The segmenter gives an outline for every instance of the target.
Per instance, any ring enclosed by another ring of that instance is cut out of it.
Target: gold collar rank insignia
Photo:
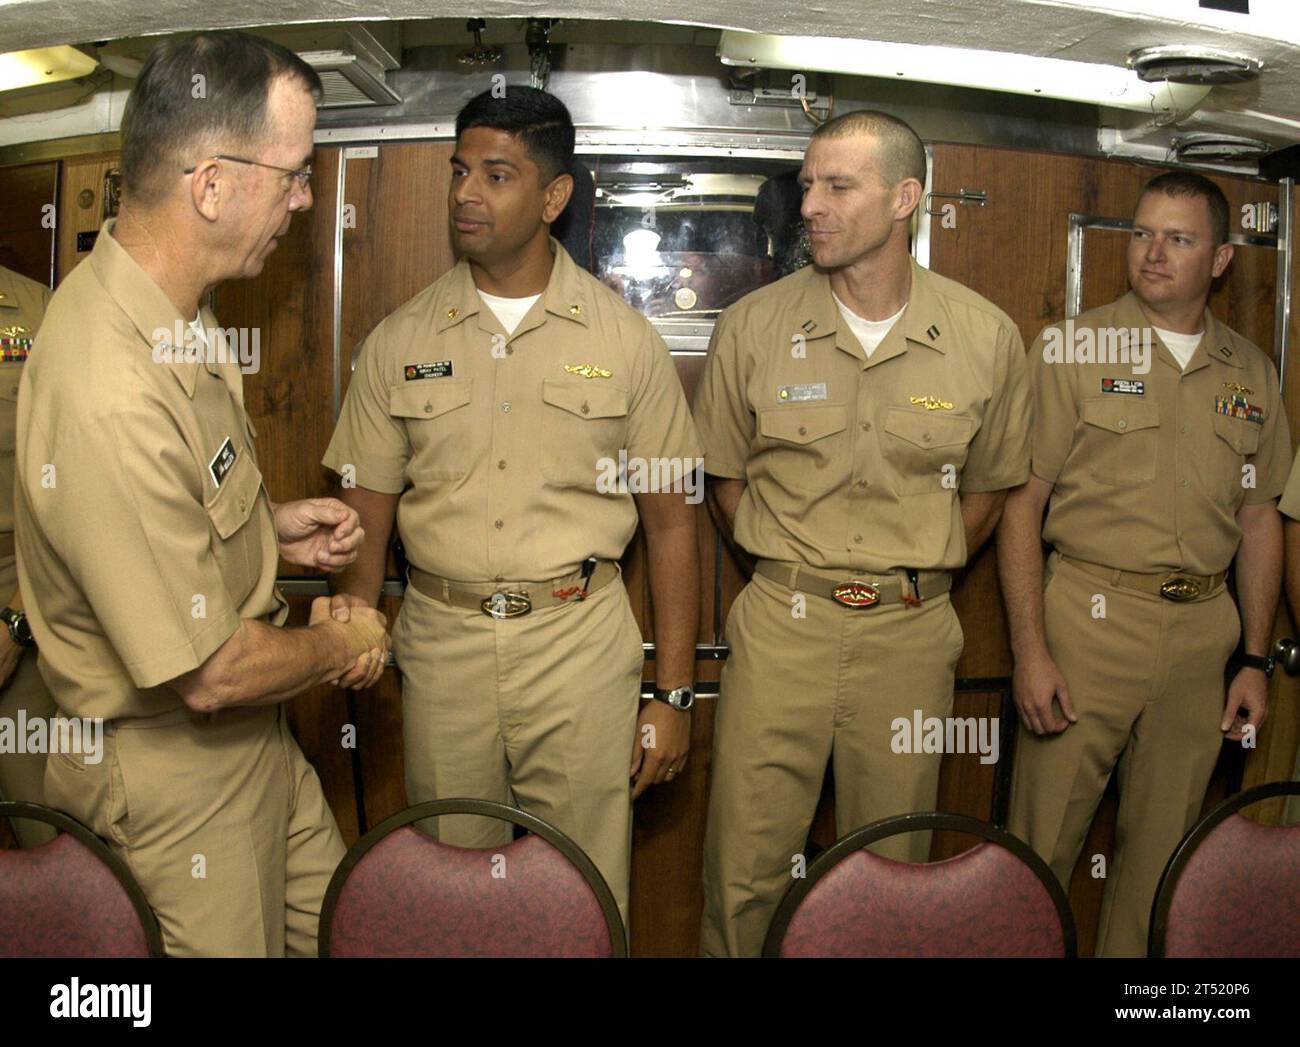
[[[1230,383],[1224,382],[1223,386],[1231,392],[1246,395],[1253,395],[1253,390],[1237,383]]]
[[[591,364],[566,364],[563,369],[568,373],[578,375],[588,379],[601,378],[608,378],[612,377],[612,372],[606,369],[601,368]]]
[[[952,410],[954,407],[953,403],[931,396],[911,396],[909,399],[910,404],[925,407],[927,411],[942,409],[943,410]]]
[[[18,337],[28,333],[28,328],[22,325],[16,324],[11,324],[0,329],[0,335],[7,337]]]

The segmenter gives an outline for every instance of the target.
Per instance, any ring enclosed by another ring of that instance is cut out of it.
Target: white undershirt
[[[1185,369],[1201,340],[1204,333],[1190,334],[1178,333],[1155,327],[1153,328],[1178,362],[1181,369]]]
[[[479,296],[499,320],[508,335],[512,335],[524,317],[541,296],[540,294],[519,298],[509,298],[492,295],[478,289]]]
[[[832,291],[832,295],[842,315],[869,358],[883,341],[890,331],[906,310],[906,305],[892,316],[880,321],[869,321],[857,315]]]

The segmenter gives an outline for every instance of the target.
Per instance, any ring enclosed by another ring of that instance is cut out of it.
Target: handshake
[[[309,626],[329,630],[337,636],[337,648],[345,667],[339,674],[325,681],[334,686],[359,690],[371,687],[377,682],[386,665],[391,639],[386,630],[387,617],[358,597],[346,594],[337,594],[331,597],[318,597],[312,601]]]

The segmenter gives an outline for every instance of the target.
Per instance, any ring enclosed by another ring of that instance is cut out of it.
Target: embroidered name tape
[[[404,376],[406,381],[446,377],[453,376],[453,366],[450,360],[436,362],[405,365]]]
[[[231,438],[227,437],[210,462],[208,467],[215,485],[219,488],[235,463],[237,457],[237,453],[233,445]]]
[[[779,387],[777,394],[778,400],[782,402],[801,402],[826,400],[828,396],[826,383],[808,383]]]
[[[1101,392],[1106,393],[1111,393],[1135,395],[1144,395],[1144,382],[1136,380],[1121,378],[1101,378]]]

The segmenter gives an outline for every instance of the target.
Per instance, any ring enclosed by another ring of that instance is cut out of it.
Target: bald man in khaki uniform
[[[1029,353],[1036,405],[1031,481],[1009,500],[999,537],[999,559],[1016,657],[1015,694],[1020,714],[1009,828],[1036,849],[1067,888],[1098,802],[1117,763],[1120,795],[1115,854],[1108,867],[1096,952],[1100,956],[1144,956],[1151,905],[1161,872],[1184,832],[1195,821],[1223,741],[1254,734],[1264,716],[1271,659],[1266,659],[1281,574],[1281,528],[1274,502],[1288,477],[1290,438],[1274,365],[1260,350],[1213,317],[1206,306],[1211,283],[1231,261],[1225,203],[1217,186],[1198,175],[1181,174],[1154,179],[1139,201],[1128,256],[1131,294],[1043,332]],[[1234,677],[1225,704],[1223,673],[1241,635],[1249,660]],[[1072,358],[1088,343],[1111,347],[1111,358]],[[1234,557],[1241,615],[1223,584]],[[1044,589],[1039,527],[1052,550]]]
[[[395,518],[411,568],[393,640],[402,677],[406,780],[410,802],[464,796],[513,803],[555,825],[586,851],[609,885],[627,921],[632,798],[681,772],[689,739],[689,712],[673,705],[691,682],[698,606],[697,537],[687,490],[700,453],[688,406],[666,347],[647,320],[577,265],[547,230],[567,198],[573,131],[563,103],[539,90],[510,87],[502,100],[484,92],[460,114],[449,206],[461,262],[382,322],[365,342],[324,464],[344,476],[343,499],[358,508],[370,542],[384,542]],[[644,647],[617,566],[641,518],[646,528],[650,586],[655,605],[657,691],[664,693],[637,716]],[[442,842],[480,848],[510,841],[509,824],[463,817],[441,819],[433,828]],[[383,580],[384,550],[372,544],[339,579],[340,590],[373,602]],[[554,149],[528,148],[529,127],[564,128]],[[670,466],[649,489],[637,481],[639,460]],[[622,455],[628,463],[626,486],[613,481]]]
[[[948,596],[952,573],[992,531],[1003,490],[1023,482],[1028,470],[1028,395],[1022,338],[1005,314],[974,292],[914,264],[907,252],[907,227],[924,179],[924,150],[911,128],[881,114],[851,114],[818,130],[804,161],[804,213],[817,263],[748,296],[720,317],[693,408],[712,482],[740,546],[758,559],[755,575],[733,605],[725,630],[730,652],[721,681],[705,852],[705,904],[701,946],[706,955],[753,956],[760,952],[774,908],[798,869],[829,759],[834,768],[839,836],[885,816],[934,809],[941,755],[895,749],[895,718],[949,716],[963,633]],[[910,834],[885,842],[879,853],[914,862],[928,858],[929,834]],[[869,288],[890,290],[893,300],[855,299],[889,322],[875,325],[836,299]]]
[[[14,456],[19,382],[51,294],[49,288],[8,269],[0,268],[0,599],[7,599],[0,617],[0,718],[18,724],[20,712],[28,721],[49,718],[56,708],[40,676],[18,584],[13,528]],[[43,781],[46,753],[0,752],[0,800],[44,803]],[[51,840],[56,833],[51,827],[25,819],[10,822],[19,841],[26,848]]]
[[[72,272],[54,295],[19,393],[16,510],[20,579],[39,646],[41,674],[82,744],[50,753],[44,782],[47,802],[87,823],[126,861],[156,915],[171,956],[314,956],[320,902],[345,849],[318,780],[288,730],[282,702],[327,681],[367,687],[379,675],[387,648],[383,618],[371,609],[316,600],[308,628],[282,628],[289,609],[276,587],[278,559],[331,571],[352,562],[362,537],[355,515],[330,498],[273,505],[262,481],[239,365],[198,294],[227,278],[255,276],[296,212],[312,203],[303,166],[310,154],[319,81],[307,65],[280,45],[235,33],[208,33],[160,44],[145,63],[124,115],[124,191],[120,216],[102,227],[90,257]],[[260,104],[264,123],[246,139],[228,130],[222,111],[246,115]],[[209,94],[189,108],[175,106],[196,68],[205,78]],[[215,145],[233,154],[256,154],[264,165],[242,164],[207,154]]]

